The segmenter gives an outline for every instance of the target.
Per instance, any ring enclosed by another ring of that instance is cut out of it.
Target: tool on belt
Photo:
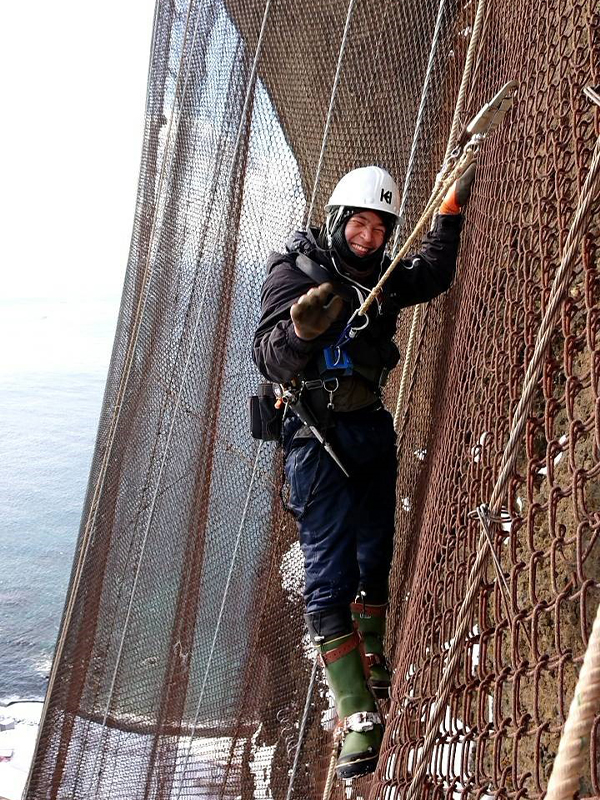
[[[342,471],[346,477],[350,477],[348,472],[330,444],[326,439],[319,429],[315,418],[310,410],[300,399],[302,388],[314,388],[303,384],[298,390],[290,385],[275,385],[274,389],[276,397],[290,409],[311,432],[324,449]],[[321,382],[326,391],[330,392],[331,397],[337,387],[332,386],[329,388],[324,384],[328,382]]]
[[[258,393],[250,398],[250,426],[251,434],[254,438],[266,441],[279,441],[281,436],[284,408],[289,408],[309,430],[346,476],[349,477],[349,473],[323,434],[319,429],[317,421],[311,410],[301,401],[300,396],[303,389],[323,388],[329,393],[331,407],[333,394],[337,388],[337,379],[326,381],[305,381],[297,388],[290,384],[261,383],[259,387]]]

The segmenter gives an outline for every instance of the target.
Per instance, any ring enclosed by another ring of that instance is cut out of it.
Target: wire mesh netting
[[[334,715],[319,667],[303,738],[298,739],[314,659],[302,621],[302,563],[293,521],[282,506],[280,453],[251,439],[247,429],[247,399],[260,379],[249,357],[267,256],[310,216],[318,223],[328,194],[341,174],[356,166],[379,162],[406,187],[399,241],[411,232],[444,156],[476,9],[473,0],[317,2],[159,0],[156,7],[138,199],[122,304],[79,541],[27,798],[321,798],[330,756]],[[395,669],[393,695],[377,774],[333,789],[332,798],[403,798],[419,753],[480,533],[471,512],[489,498],[541,319],[597,134],[598,118],[582,89],[600,77],[600,11],[592,0],[499,1],[487,8],[465,108],[465,121],[509,79],[519,81],[515,105],[504,125],[480,150],[476,185],[464,228],[457,281],[450,292],[423,310],[400,421],[397,534],[387,646]],[[463,656],[422,789],[422,798],[542,798],[600,595],[600,336],[597,212],[584,238],[574,277],[553,336],[506,501],[506,518],[492,533],[507,592],[491,564],[480,587]],[[595,720],[579,797],[600,796],[600,724]],[[406,347],[411,314],[401,320],[397,340]],[[396,405],[398,377],[386,389],[388,406]]]

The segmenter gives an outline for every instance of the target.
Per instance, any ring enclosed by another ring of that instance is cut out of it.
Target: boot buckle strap
[[[351,652],[359,646],[359,637],[355,630],[352,635],[345,641],[337,647],[327,652],[321,652],[321,657],[325,665],[329,665]]]
[[[366,619],[370,619],[374,617],[381,618],[385,618],[387,610],[387,604],[379,605],[371,605],[361,602],[356,602],[356,601],[350,604],[351,612],[361,618]]]
[[[372,730],[377,725],[382,725],[381,717],[377,712],[367,711],[361,711],[350,715],[342,720],[338,735],[343,736],[350,731],[359,732],[367,732]]]
[[[365,659],[369,667],[378,666],[387,667],[388,666],[385,658],[382,654],[376,653],[365,653]]]

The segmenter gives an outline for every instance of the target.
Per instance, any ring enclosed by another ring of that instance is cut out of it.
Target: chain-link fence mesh
[[[353,166],[379,162],[408,189],[400,240],[419,217],[445,151],[476,8],[474,0],[360,0],[298,4],[280,0],[160,0],[156,9],[138,201],[122,305],[79,542],[27,798],[257,798],[321,798],[330,754],[334,719],[320,669],[301,743],[298,735],[314,660],[302,621],[302,564],[292,518],[282,509],[280,456],[269,444],[257,445],[247,431],[247,398],[259,380],[249,354],[266,258],[306,219],[313,194],[315,223],[334,182]],[[543,311],[597,134],[597,117],[582,88],[599,80],[600,13],[592,0],[499,1],[487,8],[465,111],[465,121],[509,79],[519,83],[514,110],[480,152],[478,178],[464,228],[457,284],[422,313],[399,432],[398,515],[388,645],[395,669],[393,698],[376,776],[334,787],[332,798],[402,798],[418,754],[480,531],[470,512],[488,499]],[[421,794],[422,798],[542,798],[600,594],[600,341],[598,231],[594,216],[549,352],[505,506],[512,520],[494,529],[495,545],[510,592],[509,612],[492,565],[483,581],[463,657]],[[595,721],[580,797],[600,796],[600,720]],[[399,343],[406,345],[411,313],[399,325]],[[387,404],[395,406],[398,378],[387,389]]]

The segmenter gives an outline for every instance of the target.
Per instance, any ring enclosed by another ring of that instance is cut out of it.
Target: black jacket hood
[[[302,253],[317,260],[324,265],[333,267],[330,251],[322,248],[318,245],[319,228],[311,228],[307,230],[298,230],[293,232],[288,239],[286,243],[286,251],[290,253]]]

